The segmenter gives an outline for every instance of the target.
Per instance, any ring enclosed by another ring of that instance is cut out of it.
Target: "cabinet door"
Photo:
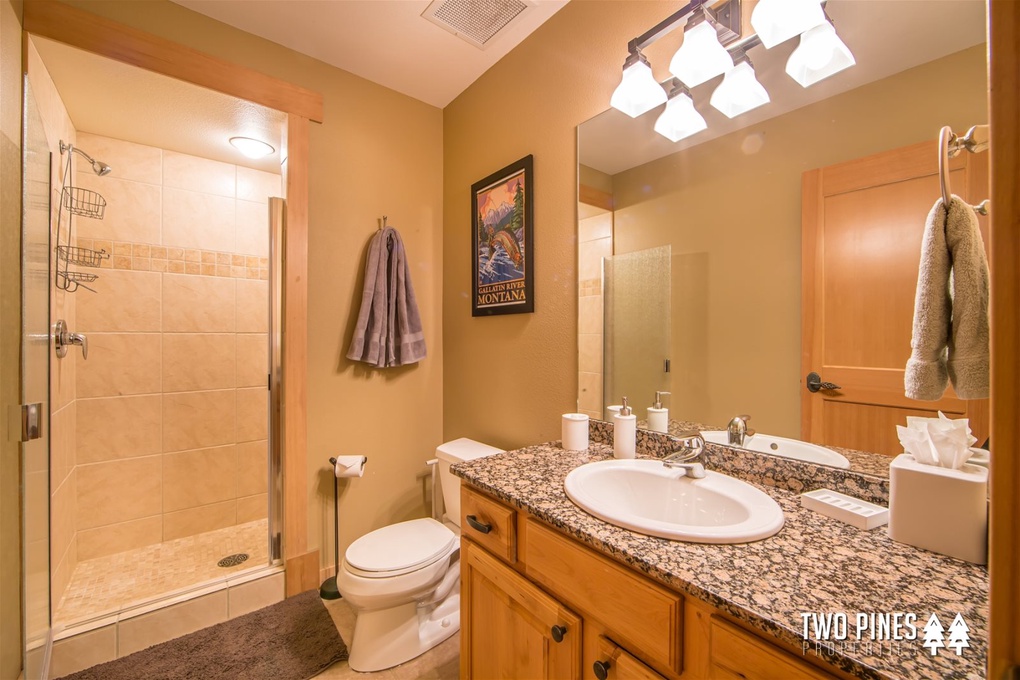
[[[465,679],[491,680],[525,678],[536,680],[548,678],[578,680],[581,675],[582,630],[580,618],[477,545],[466,539],[462,541],[461,571],[461,677]]]
[[[612,680],[665,680],[665,678],[605,637],[600,637],[598,644],[598,657],[593,663],[593,673],[597,679]]]
[[[775,647],[769,643],[714,615],[711,619],[711,641],[710,645],[711,673],[712,680],[835,680],[835,677]]]

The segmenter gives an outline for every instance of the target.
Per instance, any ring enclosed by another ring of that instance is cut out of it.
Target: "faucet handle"
[[[680,445],[678,452],[683,451],[687,452],[685,459],[691,459],[696,458],[703,452],[705,445],[705,441],[701,433],[696,430],[691,430],[676,435]]]
[[[738,415],[734,417],[743,421],[744,421],[745,425],[751,418],[751,416],[746,414],[741,414],[743,415]]]

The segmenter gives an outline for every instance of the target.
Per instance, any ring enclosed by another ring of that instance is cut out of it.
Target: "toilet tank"
[[[446,511],[446,518],[460,527],[460,478],[454,475],[450,470],[452,464],[475,459],[503,452],[503,450],[466,438],[461,438],[440,445],[437,449],[437,456],[439,460],[440,480]]]

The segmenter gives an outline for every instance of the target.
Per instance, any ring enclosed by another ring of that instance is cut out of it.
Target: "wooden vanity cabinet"
[[[582,648],[582,619],[470,540],[463,540],[461,551],[461,613],[462,619],[461,640],[461,678],[496,679],[526,678],[530,680],[561,679],[579,680],[581,676]]]
[[[837,671],[835,675],[744,628],[707,603],[675,592],[578,542],[522,511],[462,484],[461,601],[461,678],[468,680],[561,678],[575,680],[828,680],[850,677]]]

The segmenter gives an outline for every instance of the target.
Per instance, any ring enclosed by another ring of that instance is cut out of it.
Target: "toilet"
[[[459,539],[460,505],[460,479],[450,472],[451,464],[496,454],[502,450],[463,437],[437,447],[440,484],[446,508],[444,523],[431,518],[415,519],[386,526],[360,537],[348,547],[337,575],[337,589],[356,611],[357,616],[349,660],[350,668],[360,672],[371,672],[393,667],[416,657],[453,635],[460,627]]]

